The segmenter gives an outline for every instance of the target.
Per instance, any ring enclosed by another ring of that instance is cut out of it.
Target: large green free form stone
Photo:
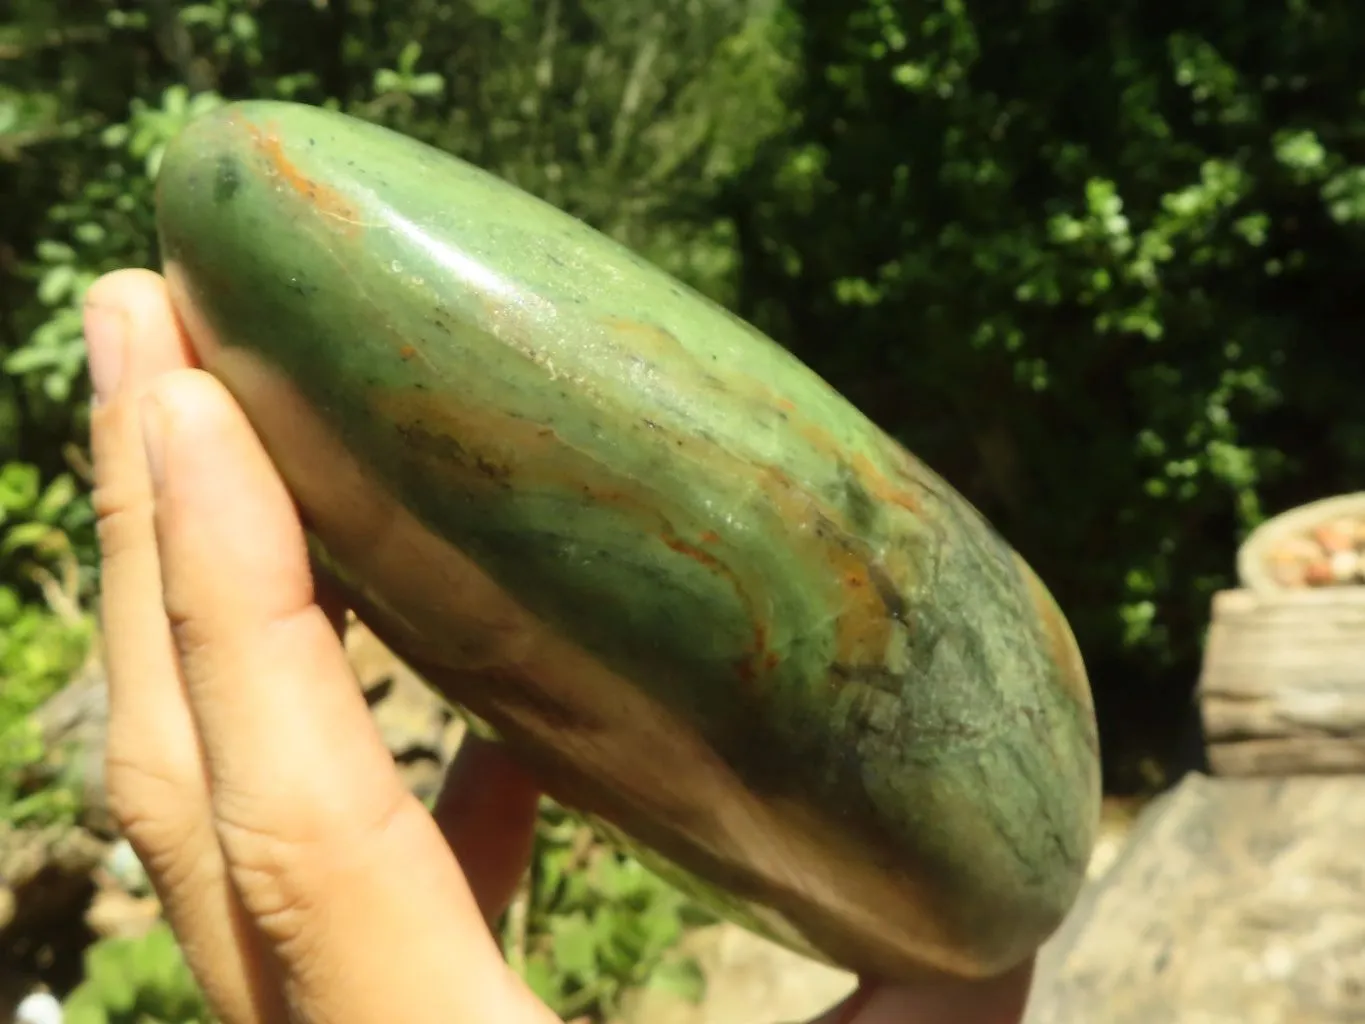
[[[1088,681],[1070,629],[1040,580],[963,498],[779,345],[584,224],[478,169],[386,129],[314,107],[245,101],[196,118],[168,148],[158,176],[158,221],[166,278],[202,362],[239,400],[300,506],[318,557],[371,628],[443,694],[486,722],[559,800],[595,818],[669,876],[748,928],[858,972],[887,979],[990,976],[1022,962],[1062,920],[1083,880],[1099,812],[1098,741]]]

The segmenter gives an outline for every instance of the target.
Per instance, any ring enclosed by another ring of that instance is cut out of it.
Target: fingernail
[[[88,366],[95,397],[102,402],[108,402],[115,393],[123,373],[128,343],[127,315],[122,308],[92,302],[85,306],[83,316]]]
[[[141,399],[139,407],[145,456],[154,490],[160,490],[164,482],[165,452],[165,409],[154,396],[148,395]]]

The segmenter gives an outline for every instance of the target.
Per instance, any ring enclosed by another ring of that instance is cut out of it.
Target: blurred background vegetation
[[[68,680],[87,655],[97,572],[86,460],[87,402],[79,312],[82,290],[104,270],[157,263],[150,198],[162,146],[190,115],[226,98],[270,96],[328,105],[389,125],[486,167],[599,227],[775,335],[970,497],[1039,571],[1066,610],[1085,652],[1099,707],[1110,791],[1159,786],[1191,748],[1192,694],[1211,593],[1232,583],[1236,544],[1266,513],[1358,486],[1365,467],[1365,348],[1358,276],[1365,242],[1365,8],[1336,0],[1175,4],[976,0],[253,0],[9,0],[0,13],[0,812],[12,822],[60,814],[68,802],[22,790],[23,766],[37,755],[24,715]]]

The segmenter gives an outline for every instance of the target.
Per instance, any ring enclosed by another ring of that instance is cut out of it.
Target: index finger
[[[547,1012],[505,965],[467,882],[430,813],[403,785],[354,679],[343,648],[315,601],[304,533],[289,495],[244,415],[219,382],[198,370],[163,376],[145,408],[145,430],[156,489],[156,524],[165,602],[195,723],[203,742],[218,837],[243,903],[284,969],[285,992],[302,1019],[340,1022],[388,1019],[399,1005],[406,1020],[547,1020]]]

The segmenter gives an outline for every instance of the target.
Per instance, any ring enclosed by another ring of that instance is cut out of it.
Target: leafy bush
[[[518,4],[425,0],[382,8],[369,0],[340,4],[263,4],[250,0],[197,3],[97,0],[15,0],[0,17],[0,57],[14,73],[0,89],[0,191],[24,201],[0,206],[0,815],[24,821],[70,817],[74,798],[60,787],[31,793],[24,780],[43,750],[27,715],[68,679],[88,652],[98,565],[84,456],[88,419],[80,311],[85,292],[99,275],[122,266],[157,266],[153,217],[154,184],[164,146],[188,119],[228,98],[285,98],[329,106],[388,125],[481,164],[599,226],[714,295],[724,297],[734,273],[732,230],[707,205],[785,115],[776,86],[786,66],[777,44],[783,31],[768,5],[706,0],[671,0],[642,11],[602,0],[557,0],[547,21]],[[519,962],[548,1001],[567,1012],[599,1013],[649,975],[680,986],[695,984],[693,971],[665,955],[688,917],[681,897],[629,859],[593,846],[582,876],[566,874],[567,819],[553,817],[538,843],[533,885],[516,914]],[[87,980],[67,1001],[73,1024],[203,1021],[205,1010],[167,929],[142,939],[102,941],[89,951]],[[742,89],[746,103],[728,103]]]
[[[16,585],[0,582],[0,819],[13,824],[71,819],[76,810],[75,785],[31,790],[26,778],[45,753],[42,740],[29,714],[70,679],[87,655],[93,624],[81,601],[88,584],[90,508],[72,473],[61,474],[43,488],[37,467],[27,463],[12,462],[0,467],[0,580],[12,580]]]
[[[502,924],[503,945],[510,963],[522,971],[532,989],[566,1020],[588,1015],[601,1020],[618,1010],[621,996],[632,987],[643,985],[665,987],[687,999],[699,999],[705,987],[696,962],[672,953],[685,928],[712,920],[675,889],[634,859],[598,842],[591,828],[547,801],[538,832],[531,876]]]
[[[743,311],[777,334],[975,502],[1046,579],[1075,628],[1095,685],[1109,786],[1138,785],[1142,761],[1155,753],[1169,759],[1187,721],[1213,591],[1233,584],[1236,544],[1265,514],[1360,485],[1365,469],[1357,268],[1365,241],[1365,167],[1360,146],[1365,65],[1351,56],[1365,24],[1365,9],[1343,4],[1158,5],[1057,0],[1039,5],[931,0],[789,0],[801,26],[800,120],[768,146],[730,202],[740,228]]]

